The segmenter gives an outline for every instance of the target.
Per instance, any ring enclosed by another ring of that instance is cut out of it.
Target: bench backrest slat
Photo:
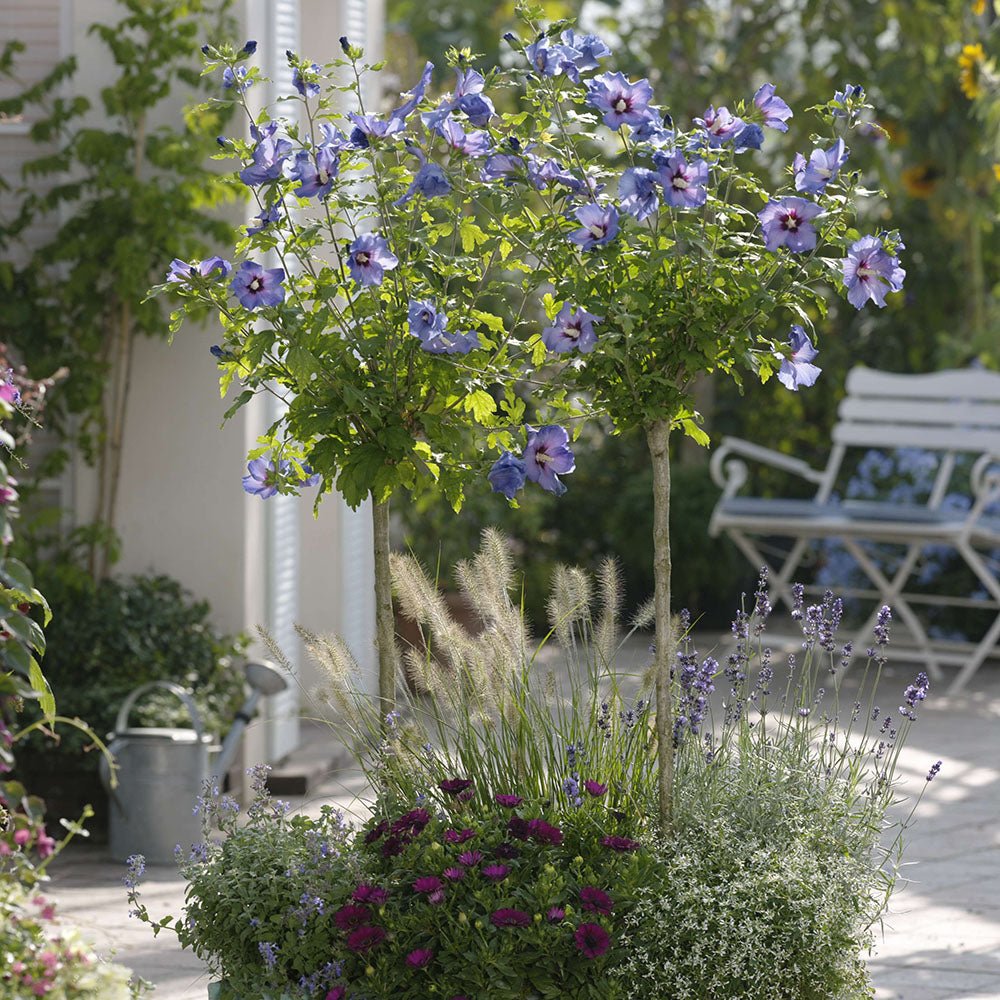
[[[839,422],[833,431],[833,441],[847,447],[915,447],[947,452],[951,451],[1000,454],[1000,373],[977,370],[954,370],[928,374],[906,375],[856,367],[848,376],[846,397],[839,407]]]

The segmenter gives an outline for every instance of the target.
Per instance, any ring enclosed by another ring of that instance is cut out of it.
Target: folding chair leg
[[[949,696],[959,693],[1000,640],[1000,608],[997,608],[997,617],[980,641],[971,657],[965,664],[947,690]],[[990,594],[996,604],[1000,605],[1000,584],[978,552],[970,545],[964,541],[955,546],[963,558]]]

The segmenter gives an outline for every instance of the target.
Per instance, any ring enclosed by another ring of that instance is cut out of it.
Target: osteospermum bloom
[[[591,79],[587,86],[586,102],[603,114],[603,123],[615,131],[624,125],[639,126],[649,115],[653,91],[648,79],[643,79],[630,83],[621,72],[603,74]]]
[[[482,852],[477,850],[473,850],[464,852],[458,856],[457,861],[462,865],[466,867],[473,867],[479,864],[483,858]]]
[[[444,792],[449,795],[457,795],[472,787],[473,782],[469,779],[459,778],[446,779],[439,782],[438,787]]]
[[[531,917],[523,911],[511,908],[505,908],[494,911],[490,917],[491,923],[498,928],[507,927],[527,927],[531,922]]]
[[[707,198],[708,166],[705,160],[698,158],[688,161],[682,153],[677,152],[660,161],[662,164],[658,175],[665,191],[664,198],[668,205],[675,208],[696,208],[704,204]]]
[[[334,912],[332,919],[335,925],[342,931],[348,931],[366,924],[372,915],[367,906],[355,903],[344,905]]]
[[[642,846],[640,842],[631,839],[623,836],[615,835],[610,835],[602,838],[601,844],[609,849],[624,853],[639,850]]]
[[[640,167],[632,167],[623,172],[619,185],[619,203],[623,211],[641,221],[655,212],[659,206],[659,177],[654,171]]]
[[[258,263],[251,261],[244,261],[230,283],[230,287],[241,305],[250,310],[268,306],[277,306],[284,300],[285,292],[283,284],[285,273],[282,268],[265,269]]]
[[[360,287],[381,285],[386,271],[394,269],[399,263],[398,259],[391,251],[385,239],[375,234],[368,233],[360,236],[351,243],[348,249],[348,266],[353,279]]]
[[[386,889],[366,883],[362,883],[357,886],[352,894],[352,899],[358,902],[377,906],[381,905],[387,901],[389,893]]]
[[[895,292],[901,290],[906,271],[899,266],[898,258],[886,251],[880,238],[866,235],[852,245],[843,263],[843,282],[848,291],[847,298],[857,309],[861,309],[869,299],[881,308],[885,306],[885,294],[890,291]]]
[[[601,889],[593,886],[585,886],[580,889],[579,895],[582,909],[587,912],[592,912],[607,915],[613,912],[614,903],[611,897]]]
[[[406,956],[406,964],[411,968],[416,969],[425,968],[433,960],[434,952],[430,949],[415,949]]]
[[[533,819],[528,822],[528,834],[534,840],[540,843],[548,844],[558,846],[563,842],[564,836],[563,832],[558,828],[540,819]]]
[[[754,93],[753,102],[763,115],[763,125],[782,132],[787,132],[788,127],[785,123],[793,114],[787,103],[775,94],[775,86],[770,83],[765,83]]]
[[[588,780],[584,782],[584,787],[588,794],[595,798],[604,795],[607,791],[608,786],[593,780]]]
[[[583,228],[575,231],[568,236],[570,240],[578,244],[585,250],[609,243],[617,234],[619,229],[618,212],[613,206],[602,206],[593,202],[576,209],[574,213]]]
[[[566,353],[575,349],[584,354],[590,353],[596,345],[597,337],[593,327],[594,322],[600,322],[603,318],[580,308],[575,311],[568,301],[562,307],[554,320],[553,325],[544,329],[541,336],[546,347],[554,353]]]
[[[450,829],[444,832],[444,839],[447,843],[456,844],[460,844],[465,842],[475,836],[475,831],[468,828],[457,830]]]
[[[574,934],[574,942],[578,950],[587,958],[592,960],[602,956],[610,949],[610,937],[608,933],[602,926],[592,923],[581,924]]]
[[[784,246],[790,251],[795,253],[806,252],[814,249],[817,243],[817,233],[811,221],[823,212],[821,206],[802,198],[794,197],[786,197],[768,203],[758,214],[767,249],[772,251]]]
[[[850,154],[841,138],[828,150],[814,149],[807,160],[801,154],[797,154],[793,162],[793,168],[796,189],[811,194],[818,194],[823,192],[830,180],[834,178],[846,161]]]
[[[793,324],[788,342],[792,353],[783,359],[777,379],[790,390],[797,391],[800,386],[810,387],[814,384],[822,370],[811,363],[818,353],[811,343],[803,327]]]
[[[524,487],[526,476],[526,467],[525,462],[506,450],[491,468],[487,476],[492,492],[504,495],[509,500],[513,500],[515,495]],[[495,800],[502,805],[512,806],[520,804],[522,800],[517,796],[508,796],[498,795]]]
[[[572,473],[576,467],[573,453],[569,447],[569,436],[565,429],[557,425],[547,425],[537,429],[528,427],[528,438],[523,457],[526,468],[526,475],[528,479],[539,484],[543,489],[561,496],[567,489],[557,476]]]
[[[415,880],[413,884],[413,890],[419,894],[429,894],[440,890],[444,887],[440,879],[434,876],[424,876]]]
[[[509,866],[498,864],[484,866],[481,870],[481,874],[492,882],[498,883],[504,880],[509,873]]]
[[[502,806],[509,808],[515,808],[523,803],[523,798],[520,796],[509,794],[497,793],[494,797],[495,801]]]
[[[375,948],[385,940],[387,933],[383,928],[374,926],[361,926],[352,931],[346,938],[346,945],[349,950],[359,953],[365,953]]]

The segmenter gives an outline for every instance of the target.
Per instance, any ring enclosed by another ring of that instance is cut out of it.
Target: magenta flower
[[[747,125],[742,119],[732,115],[726,106],[721,106],[717,109],[711,105],[705,112],[703,118],[694,118],[695,122],[704,128],[708,136],[710,147],[717,148],[737,137]]]
[[[797,197],[786,197],[770,202],[758,214],[767,250],[775,251],[782,246],[795,253],[807,252],[815,248],[817,243],[817,233],[811,221],[822,213],[822,208],[813,202]]]
[[[346,945],[349,950],[359,953],[365,953],[375,948],[386,939],[387,933],[383,928],[374,926],[361,926],[352,931],[346,938]]]
[[[377,234],[361,234],[348,248],[348,266],[353,279],[360,287],[381,285],[386,271],[394,269],[399,263],[398,258],[391,252],[385,239]]]
[[[660,161],[659,179],[664,189],[667,204],[675,208],[696,208],[704,205],[707,197],[708,165],[703,159],[698,158],[688,162],[682,153],[676,152]]]
[[[265,306],[276,306],[285,300],[285,290],[283,284],[285,273],[282,268],[265,269],[258,263],[251,261],[244,261],[230,283],[230,287],[237,299],[243,307],[251,310]]]
[[[561,922],[565,917],[565,908],[554,906],[549,908],[546,914],[546,919],[552,922]]]
[[[449,795],[455,796],[471,788],[473,782],[469,779],[454,778],[440,781],[438,786],[442,791]]]
[[[529,836],[530,832],[528,821],[518,816],[514,816],[508,821],[507,828],[511,836],[520,840],[527,840]]]
[[[582,228],[571,233],[568,238],[586,250],[609,243],[617,234],[619,229],[618,212],[613,206],[603,207],[599,204],[591,203],[576,209],[574,213]]]
[[[406,963],[410,968],[417,969],[425,968],[433,960],[434,952],[430,949],[415,949],[408,954],[405,959]]]
[[[505,794],[499,793],[494,796],[495,801],[502,806],[509,808],[515,808],[523,803],[523,797],[511,794]]]
[[[599,797],[605,794],[608,786],[593,780],[588,780],[584,782],[584,789],[593,797]]]
[[[346,987],[342,986],[337,986],[328,991],[328,992],[325,996],[324,1000],[345,1000],[346,994]]]
[[[628,81],[621,72],[602,74],[591,79],[587,85],[586,102],[603,114],[603,123],[608,127],[616,130],[625,125],[638,126],[650,116],[649,104],[653,97],[653,90],[648,80],[642,79],[633,83]]]
[[[559,845],[563,842],[564,836],[562,831],[543,820],[539,819],[531,819],[528,824],[528,833],[531,838],[540,843],[554,845]]]
[[[434,876],[424,876],[415,880],[412,887],[415,892],[419,894],[429,894],[442,889],[444,884],[440,879]]]
[[[531,919],[529,915],[523,911],[510,908],[505,908],[493,912],[490,917],[491,923],[498,928],[507,927],[526,927],[531,923]]]
[[[601,845],[619,852],[630,852],[638,850],[642,847],[640,842],[621,836],[613,835],[602,837]]]
[[[542,332],[542,340],[546,347],[554,353],[566,353],[576,349],[582,354],[590,353],[596,345],[597,337],[593,328],[593,323],[602,321],[603,317],[592,314],[581,308],[574,313],[570,302],[565,302],[556,317],[552,326],[545,328]]]
[[[841,138],[829,150],[814,149],[807,160],[800,154],[796,154],[793,165],[796,190],[811,194],[819,194],[823,192],[830,180],[834,178],[846,161],[850,154]]]
[[[418,833],[424,829],[430,821],[430,814],[426,809],[418,808],[408,812],[395,821],[390,828],[391,832],[395,834],[405,833],[414,834]]]
[[[466,872],[464,868],[456,867],[448,867],[443,872],[444,877],[451,881],[461,881],[465,876]]]
[[[597,887],[591,886],[586,886],[581,888],[579,895],[583,911],[607,915],[613,913],[614,903],[610,896]]]
[[[483,858],[482,852],[477,850],[464,852],[459,855],[457,859],[460,864],[466,867],[473,867],[481,862]]]
[[[460,844],[470,839],[475,835],[475,831],[468,828],[457,830],[450,829],[444,832],[444,839],[447,843],[456,844]]]
[[[800,386],[810,387],[814,384],[822,370],[811,363],[818,353],[811,343],[802,326],[793,324],[788,342],[792,353],[783,359],[777,378],[788,390],[797,391]]]
[[[365,835],[364,842],[366,845],[370,845],[382,837],[389,830],[389,824],[387,820],[381,820]],[[359,890],[364,887],[359,885]]]
[[[765,83],[754,93],[753,102],[764,116],[763,125],[782,132],[787,132],[788,127],[785,123],[793,114],[787,103],[775,94],[775,86],[770,83]]]
[[[333,913],[333,922],[341,931],[348,931],[366,924],[371,917],[371,913],[367,906],[354,904],[346,904]]]
[[[537,429],[528,427],[528,438],[523,457],[525,464],[527,477],[530,481],[538,483],[542,488],[557,495],[561,495],[567,491],[565,486],[557,476],[572,473],[575,468],[575,459],[569,445],[569,436],[565,429],[557,425],[547,425]]]
[[[498,864],[485,866],[481,870],[481,874],[492,882],[498,883],[504,880],[508,874],[510,870],[508,866]]]
[[[898,258],[885,251],[881,238],[866,235],[852,245],[843,263],[843,282],[848,291],[848,299],[857,309],[861,309],[869,299],[881,308],[885,306],[885,293],[900,291],[905,277],[905,270],[899,266]]]
[[[587,958],[592,960],[602,956],[610,949],[610,938],[606,930],[598,924],[588,923],[580,926],[574,934],[574,941],[579,951]]]
[[[365,883],[361,883],[356,888],[352,894],[352,899],[359,903],[365,903],[375,906],[379,906],[386,902],[389,894],[387,890],[381,887],[375,886]]]

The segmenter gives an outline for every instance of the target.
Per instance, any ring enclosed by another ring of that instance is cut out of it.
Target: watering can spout
[[[224,740],[220,751],[211,769],[221,778],[227,773],[235,757],[242,736],[247,726],[252,719],[261,697],[277,694],[287,689],[289,682],[286,676],[275,665],[268,661],[248,661],[244,667],[247,682],[251,689],[250,694],[236,715],[232,725]]]

